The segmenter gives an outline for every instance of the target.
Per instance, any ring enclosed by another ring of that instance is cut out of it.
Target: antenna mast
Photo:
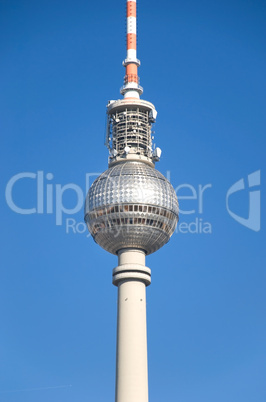
[[[126,69],[126,74],[124,78],[124,84],[120,91],[124,98],[136,98],[138,99],[143,92],[143,88],[139,85],[138,68],[140,66],[140,62],[137,58],[137,5],[136,0],[127,0],[127,58],[123,61],[123,65]]]

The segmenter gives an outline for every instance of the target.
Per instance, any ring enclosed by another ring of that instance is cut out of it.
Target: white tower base
[[[113,284],[118,286],[118,306],[117,329],[116,381],[116,393],[115,402],[148,402],[148,378],[147,355],[146,305],[146,288],[151,282],[151,272],[149,268],[145,267],[145,252],[135,249],[125,249],[118,252],[119,262],[119,266],[113,270]]]

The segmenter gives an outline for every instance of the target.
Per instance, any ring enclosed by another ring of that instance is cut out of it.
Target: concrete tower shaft
[[[113,283],[118,286],[117,337],[116,381],[116,402],[148,402],[148,375],[147,352],[146,304],[146,288],[151,282],[150,275],[151,273],[149,268],[145,267],[145,254],[143,251],[131,249],[123,249],[118,254],[118,258],[119,266],[113,270]]]

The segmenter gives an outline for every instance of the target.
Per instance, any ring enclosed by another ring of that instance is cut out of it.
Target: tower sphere
[[[168,242],[175,229],[178,219],[178,203],[176,194],[171,184],[160,172],[143,162],[129,161],[118,163],[112,166],[98,177],[91,186],[86,199],[85,208],[85,219],[89,230],[96,243],[109,252],[115,254],[121,249],[132,248],[144,250],[147,254],[151,254]]]

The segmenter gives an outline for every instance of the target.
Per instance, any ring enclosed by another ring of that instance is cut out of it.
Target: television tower
[[[160,160],[161,150],[152,145],[152,126],[156,119],[157,113],[153,104],[139,98],[144,89],[139,85],[138,68],[141,62],[137,59],[136,0],[127,0],[127,56],[123,62],[126,72],[121,92],[123,99],[109,101],[107,108],[106,146],[109,150],[109,158],[108,169],[95,180],[87,194],[85,206],[85,220],[92,236],[96,243],[109,252],[118,256],[118,265],[113,271],[113,284],[118,287],[117,338],[116,367],[116,391],[115,402],[148,402],[147,336],[146,331],[146,288],[151,282],[151,270],[145,266],[145,256],[156,251],[168,242],[175,229],[178,219],[178,201],[172,185],[153,165]]]

